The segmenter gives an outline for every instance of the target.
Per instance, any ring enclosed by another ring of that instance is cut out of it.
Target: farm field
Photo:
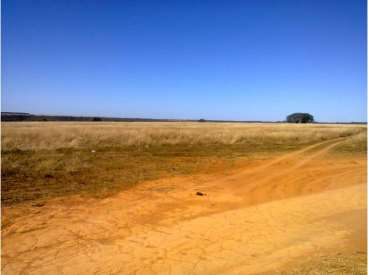
[[[272,124],[152,122],[129,123],[85,122],[4,122],[2,126],[2,270],[5,274],[327,274],[366,274],[366,125],[312,124]]]

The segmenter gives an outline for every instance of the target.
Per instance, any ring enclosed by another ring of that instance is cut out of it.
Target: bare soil
[[[344,137],[314,144],[281,156],[261,161],[248,162],[245,166],[217,176],[204,175],[173,177],[146,182],[104,199],[98,199],[73,196],[50,199],[43,205],[19,204],[3,207],[3,221],[8,221],[2,233],[2,274],[256,274],[324,274],[328,272],[335,274],[365,274],[366,266],[366,159],[364,154],[333,154],[334,148],[344,142]],[[197,191],[206,195],[198,196]]]

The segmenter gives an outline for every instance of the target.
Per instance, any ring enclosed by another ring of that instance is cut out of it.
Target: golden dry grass
[[[344,274],[363,275],[367,274],[367,257],[366,253],[362,252],[357,252],[349,255],[334,255],[321,257],[320,259],[313,259],[306,262],[300,264],[296,267],[292,267],[291,269],[286,272],[281,272],[280,275],[303,275],[307,274],[309,275],[332,274]]]
[[[3,150],[11,150],[15,149],[24,150],[54,149],[65,148],[82,148],[94,146],[127,146],[192,144],[221,144],[226,145],[248,143],[274,143],[279,144],[283,143],[304,144],[355,134],[364,130],[366,126],[358,125],[331,125],[315,124],[311,125],[293,124],[265,124],[225,123],[184,123],[156,122],[123,123],[119,122],[113,123],[101,123],[51,122],[29,122],[23,123],[2,123],[2,142]]]
[[[311,125],[277,124],[213,123],[153,123],[111,123],[101,122],[97,123],[55,122],[15,122],[2,124],[2,199],[5,204],[72,194],[89,194],[101,196],[108,195],[142,181],[177,175],[200,173],[211,173],[236,166],[239,161],[251,158],[268,158],[283,152],[297,149],[306,145],[325,140],[353,136],[335,150],[339,152],[349,153],[366,152],[366,127],[362,125],[329,125],[315,124]]]

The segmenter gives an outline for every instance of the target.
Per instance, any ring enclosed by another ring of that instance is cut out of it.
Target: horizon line
[[[24,112],[1,111],[1,121],[40,121],[38,120],[3,120],[3,115],[16,116],[22,116],[35,117],[41,119],[42,117],[57,118],[62,118],[62,117],[74,119],[82,118],[87,119],[94,119],[94,118],[107,120],[95,121],[96,122],[114,122],[112,121],[119,122],[116,120],[128,120],[127,122],[141,121],[144,120],[148,121],[175,122],[200,122],[223,122],[254,123],[287,123],[286,120],[243,120],[221,119],[207,119],[203,117],[195,119],[183,118],[160,118],[138,117],[125,117],[117,116],[83,115],[71,115],[49,114],[39,114]],[[351,121],[347,122],[335,121],[317,121],[312,122],[319,124],[367,124],[367,121]],[[69,121],[67,120],[49,120],[52,121]],[[81,120],[84,121],[89,121],[93,122],[93,120]],[[72,121],[78,121],[77,119]]]

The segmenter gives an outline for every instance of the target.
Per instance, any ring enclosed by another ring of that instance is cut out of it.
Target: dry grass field
[[[366,264],[365,214],[366,148],[366,125],[199,123],[142,123],[15,122],[2,124],[2,195],[3,253],[2,269],[5,274],[324,274],[365,274]],[[205,196],[197,196],[195,192],[202,192]]]
[[[51,197],[78,193],[101,197],[121,190],[142,181],[177,175],[208,172],[234,167],[243,160],[267,157],[300,148],[307,145],[326,140],[342,137],[355,136],[341,148],[341,152],[364,151],[366,145],[364,127],[353,125],[303,125],[269,124],[203,123],[120,123],[30,122],[22,123],[2,123],[2,201],[6,205],[29,200],[43,199]]]

